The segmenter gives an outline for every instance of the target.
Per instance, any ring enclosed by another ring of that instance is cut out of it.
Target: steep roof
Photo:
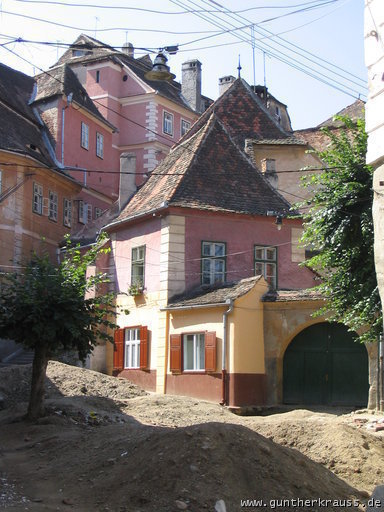
[[[0,64],[0,149],[17,153],[17,154],[30,156],[44,164],[52,167],[54,164],[47,146],[48,141],[45,138],[45,134],[43,125],[36,116],[29,102],[33,94],[35,82],[33,78],[26,75],[4,65]]]
[[[121,221],[167,206],[174,206],[221,212],[227,212],[257,215],[266,215],[268,211],[284,213],[290,209],[290,205],[269,183],[246,155],[234,142],[226,129],[213,113],[208,121],[199,131],[172,150],[153,172],[141,189],[135,194],[116,220]]]
[[[337,113],[336,116],[340,116],[348,117],[353,120],[361,119],[365,118],[364,117],[365,102],[359,99],[353,103],[344,108]],[[333,119],[335,116],[332,117],[318,125],[317,129],[323,127],[337,128],[343,125],[341,121]]]
[[[217,285],[207,286],[199,286],[182,294],[172,297],[168,303],[167,309],[187,308],[197,306],[206,306],[210,305],[215,306],[225,304],[227,300],[236,300],[250,291],[261,278],[261,276],[254,276],[252,277],[243,279],[239,281]]]
[[[292,134],[285,131],[272,116],[268,111],[252,88],[242,79],[238,78],[200,117],[182,139],[185,140],[190,137],[200,129],[207,121],[212,113],[217,117],[226,128],[233,139],[243,148],[245,139],[252,139],[260,141],[267,140],[289,140],[292,144]]]
[[[67,64],[71,65],[79,63],[87,64],[95,61],[106,60],[111,60],[118,64],[127,66],[144,82],[160,95],[180,105],[189,110],[191,110],[181,94],[181,85],[174,80],[170,81],[153,81],[145,78],[145,74],[152,69],[152,64],[151,59],[147,56],[136,59],[127,54],[82,33],[67,51],[61,56],[56,65],[60,65]],[[74,55],[82,51],[83,55]]]
[[[47,72],[40,74],[35,77],[37,85],[37,92],[34,101],[37,102],[46,100],[58,96],[68,96],[72,94],[73,101],[80,105],[109,127],[115,130],[117,129],[104,118],[95,105],[71,68],[66,65],[53,67]]]

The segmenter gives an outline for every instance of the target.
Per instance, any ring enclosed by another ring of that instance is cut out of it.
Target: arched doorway
[[[283,401],[287,404],[294,404],[366,406],[368,401],[368,356],[365,346],[355,341],[356,337],[342,324],[324,322],[313,325],[305,329],[294,338],[285,352],[283,364]]]

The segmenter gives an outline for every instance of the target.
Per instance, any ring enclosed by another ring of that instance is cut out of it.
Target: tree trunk
[[[47,365],[49,360],[49,352],[48,348],[44,343],[35,348],[32,371],[32,377],[30,398],[27,415],[27,419],[34,420],[44,415],[44,389]]]

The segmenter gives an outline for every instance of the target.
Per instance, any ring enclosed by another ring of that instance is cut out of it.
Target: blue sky
[[[144,0],[140,3],[130,0],[70,0],[65,4],[63,0],[0,0],[0,62],[31,75],[53,64],[65,49],[54,46],[58,42],[71,44],[82,31],[112,46],[121,47],[127,40],[135,46],[137,56],[152,51],[154,57],[158,48],[179,44],[179,53],[169,56],[169,65],[180,81],[181,62],[195,58],[202,62],[203,76],[202,93],[214,99],[218,97],[218,78],[227,75],[237,76],[239,54],[242,68],[241,76],[250,84],[263,84],[265,79],[270,92],[287,106],[295,130],[315,126],[353,102],[360,95],[363,100],[366,93],[366,71],[364,63],[363,30],[364,1],[359,0],[221,0],[217,2],[210,0]],[[18,38],[35,42],[14,42]],[[36,42],[52,43],[52,45],[40,44]],[[308,75],[317,75],[320,80]]]

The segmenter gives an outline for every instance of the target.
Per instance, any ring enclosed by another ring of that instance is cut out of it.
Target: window
[[[182,119],[181,122],[181,136],[182,136],[190,129],[191,123],[187,121]]]
[[[136,326],[134,327],[129,327],[116,330],[114,334],[114,348],[113,367],[115,371],[121,371],[124,369],[136,369],[147,370],[149,365],[149,351],[148,328],[145,326]]]
[[[277,289],[277,249],[274,247],[259,246],[255,246],[254,256],[255,264],[255,275],[262,275],[272,288]]]
[[[124,351],[124,368],[139,368],[140,364],[140,328],[135,328],[133,329],[125,329],[124,342],[125,342]]]
[[[72,217],[72,201],[66,198],[64,198],[63,205],[63,224],[68,227],[71,227]]]
[[[165,111],[163,113],[163,132],[166,134],[173,136],[173,115]]]
[[[204,334],[200,333],[201,334],[187,334],[183,336],[183,367],[184,371],[190,371],[205,370],[205,338]]]
[[[43,187],[39,184],[34,182],[33,187],[33,212],[42,215],[43,199]]]
[[[81,124],[81,146],[86,149],[90,148],[89,147],[89,126],[83,122]]]
[[[95,219],[99,218],[102,214],[102,209],[98,207],[95,207],[94,209],[94,213]]]
[[[79,199],[78,206],[78,221],[83,224],[85,224],[84,206],[84,201],[80,200]]]
[[[96,135],[96,154],[99,158],[103,158],[103,151],[104,143],[104,139],[103,135],[97,132]]]
[[[86,206],[86,210],[87,216],[86,222],[88,222],[92,221],[92,218],[93,208],[91,204],[87,204]]]
[[[202,284],[212,284],[225,282],[226,262],[226,244],[217,242],[202,242]]]
[[[170,370],[175,373],[199,371],[212,372],[216,371],[216,332],[202,332],[198,333],[170,334]]]
[[[58,214],[58,194],[52,191],[49,191],[49,213],[48,215],[50,220],[57,222]]]
[[[145,257],[145,246],[138,247],[132,248],[132,252],[131,275],[131,285],[142,286],[144,285],[144,279]]]

